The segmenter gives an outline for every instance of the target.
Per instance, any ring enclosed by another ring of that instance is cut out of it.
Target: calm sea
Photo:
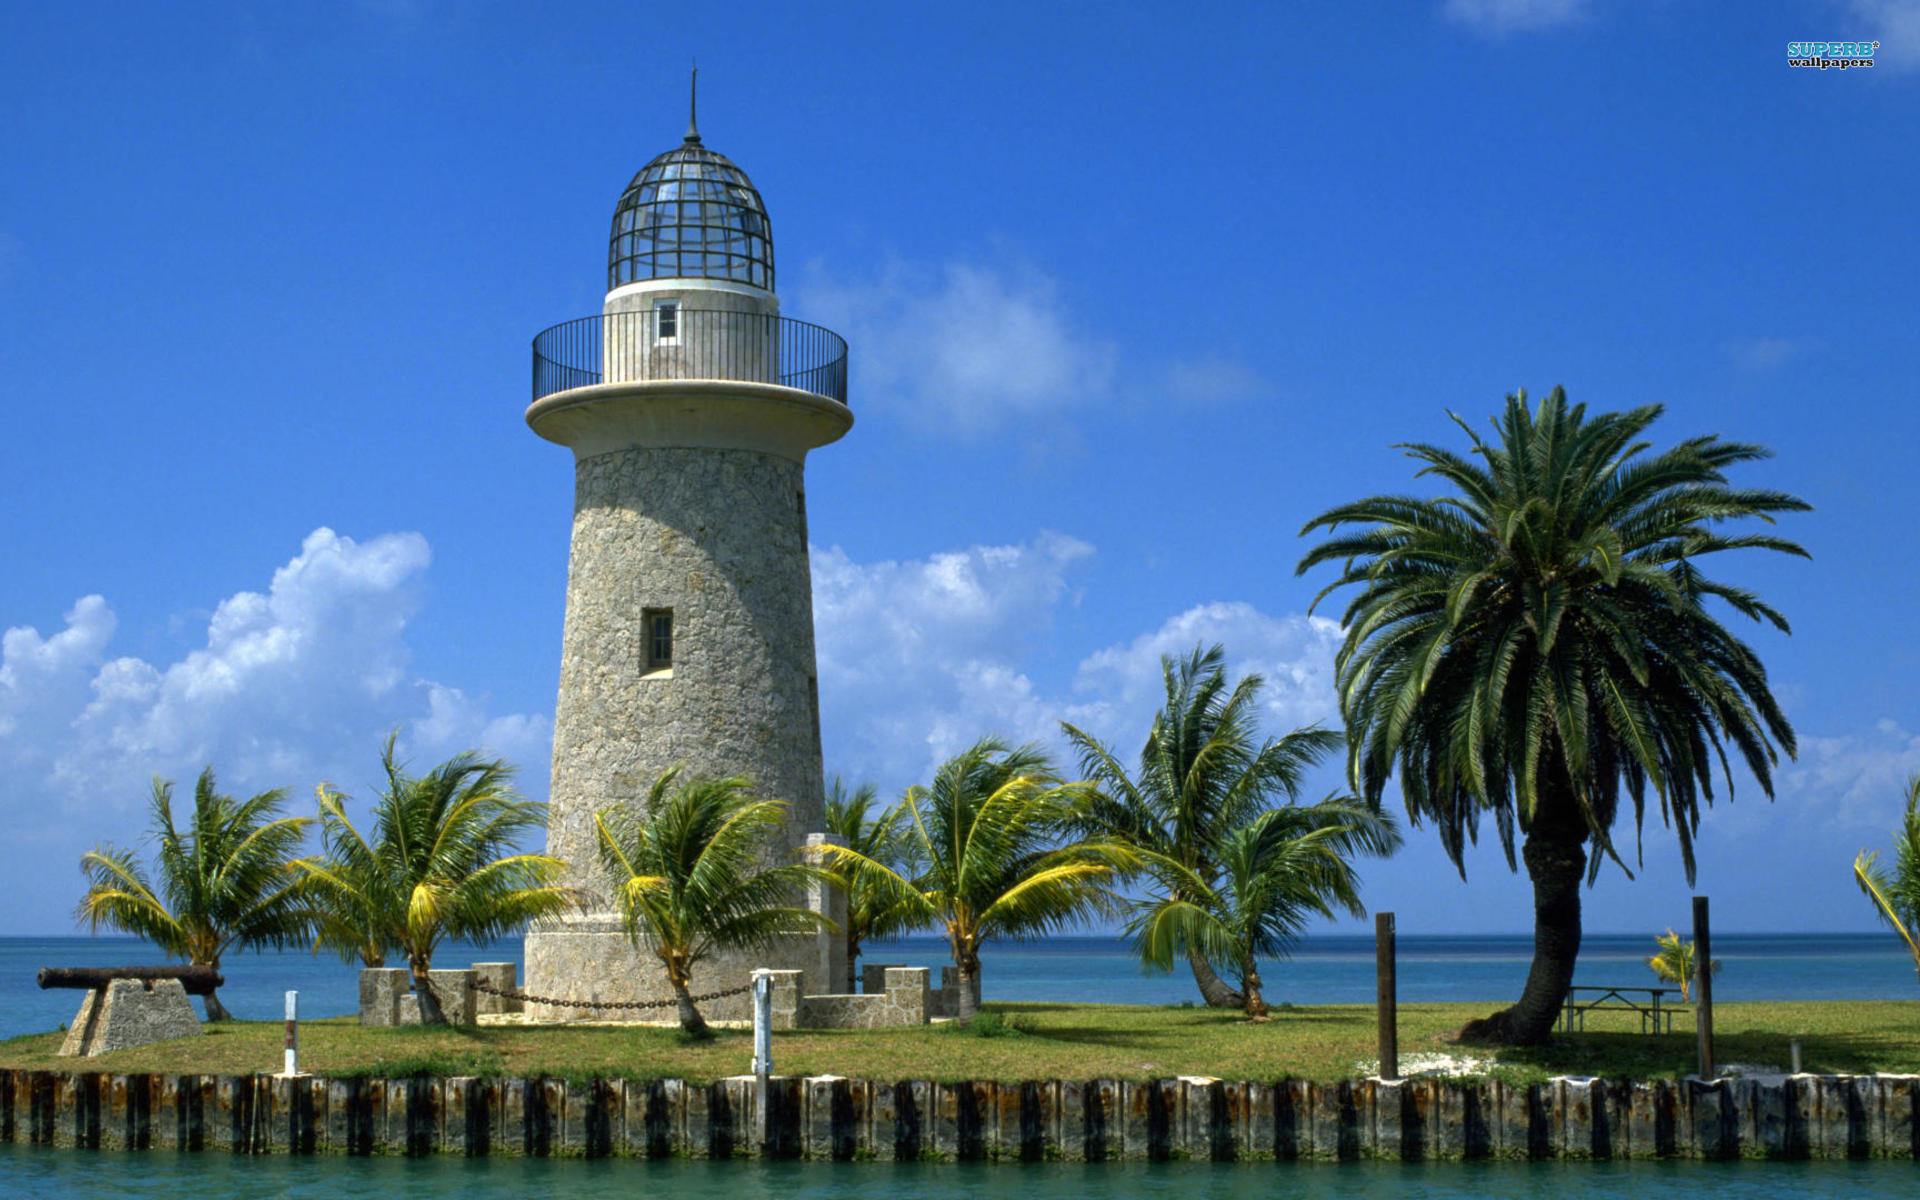
[[[1722,966],[1713,986],[1718,1001],[1841,999],[1920,999],[1920,982],[1902,943],[1891,934],[1773,935],[1720,934],[1713,941]],[[988,1000],[1090,1001],[1170,1005],[1197,998],[1189,975],[1146,976],[1122,944],[1110,937],[1058,937],[1035,943],[994,945],[983,957],[983,989]],[[1531,954],[1531,939],[1517,936],[1428,936],[1401,934],[1397,943],[1401,1002],[1509,1000],[1521,991]],[[50,1030],[72,1019],[80,994],[39,991],[34,976],[40,966],[145,964],[163,960],[148,945],[132,938],[0,938],[0,1037]],[[299,989],[303,1017],[351,1014],[357,1003],[357,970],[335,959],[298,951],[231,955],[224,964],[223,1001],[242,1019],[279,1019],[286,989]],[[1371,936],[1323,936],[1307,938],[1290,959],[1262,966],[1268,999],[1298,1004],[1369,1003],[1374,999],[1374,950]],[[1657,983],[1643,960],[1654,949],[1649,936],[1589,935],[1584,939],[1576,983],[1651,986]],[[943,940],[914,938],[873,946],[863,961],[938,967],[949,960]],[[445,946],[435,960],[442,965],[520,959],[520,940],[511,938],[482,949]]]

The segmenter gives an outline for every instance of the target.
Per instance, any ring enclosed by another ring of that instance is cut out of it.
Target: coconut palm
[[[833,929],[832,923],[819,914],[789,903],[810,881],[833,879],[825,869],[798,862],[768,862],[769,851],[785,830],[787,805],[755,798],[745,777],[682,779],[678,766],[661,773],[638,812],[624,807],[595,814],[600,858],[614,878],[616,896],[629,938],[657,956],[677,1000],[681,1028],[702,1037],[710,1032],[689,991],[692,968],[717,950],[762,948],[799,930]]]
[[[1390,819],[1364,805],[1345,799],[1330,799],[1318,805],[1273,808],[1216,837],[1205,854],[1217,872],[1211,879],[1174,861],[1152,856],[1146,869],[1161,887],[1159,895],[1142,903],[1128,930],[1144,963],[1155,970],[1171,970],[1179,957],[1197,954],[1236,973],[1244,1013],[1257,1020],[1268,1016],[1257,959],[1285,956],[1313,916],[1332,918],[1338,908],[1356,916],[1364,915],[1353,858],[1361,853],[1388,853],[1398,841]]]
[[[1880,864],[1878,852],[1861,851],[1854,864],[1855,879],[1862,891],[1873,901],[1878,915],[1903,938],[1915,962],[1916,971],[1920,973],[1920,772],[1908,779],[1906,804],[1902,820],[1895,832],[1892,868]]]
[[[850,790],[837,774],[829,783],[826,801],[826,832],[842,837],[851,850],[910,876],[914,873],[906,861],[909,844],[904,835],[910,818],[899,804],[874,814],[878,793],[875,785],[867,781]],[[920,923],[913,912],[890,895],[857,878],[845,877],[840,881],[848,899],[844,933],[846,948],[846,992],[856,991],[857,963],[863,942],[909,931]]]
[[[1086,841],[1058,844],[1072,826],[1084,790],[1061,783],[1044,754],[1032,745],[1009,749],[999,738],[987,737],[939,766],[930,785],[910,787],[902,801],[911,822],[906,831],[907,853],[919,870],[910,879],[891,866],[847,848],[827,846],[825,853],[842,873],[892,898],[917,924],[938,922],[944,929],[959,979],[958,1024],[969,1025],[979,1005],[982,945],[993,938],[1030,938],[1120,910],[1111,886],[1119,873],[1138,868],[1138,857],[1127,847],[1111,842]]]
[[[1258,730],[1258,704],[1263,678],[1252,673],[1228,689],[1224,648],[1218,644],[1180,657],[1161,657],[1166,703],[1155,715],[1139,755],[1138,771],[1131,775],[1104,744],[1070,723],[1062,727],[1079,754],[1081,773],[1094,789],[1081,815],[1081,828],[1088,836],[1124,843],[1170,868],[1156,873],[1163,893],[1170,900],[1199,900],[1186,890],[1191,879],[1210,895],[1223,869],[1219,854],[1223,839],[1280,800],[1297,798],[1305,771],[1341,742],[1337,732],[1315,728],[1299,729],[1278,739],[1261,740]],[[1205,1003],[1217,1007],[1244,1007],[1247,999],[1220,979],[1212,958],[1198,945],[1183,950]]]
[[[517,849],[520,843],[545,827],[546,806],[520,797],[511,785],[512,766],[468,752],[443,762],[424,775],[413,776],[397,758],[394,738],[389,736],[380,757],[385,783],[373,802],[371,836],[362,833],[346,813],[352,798],[326,783],[317,789],[324,854],[299,861],[327,917],[318,925],[320,942],[364,963],[383,962],[385,953],[399,954],[409,965],[424,1024],[445,1023],[443,1008],[428,976],[436,948],[448,938],[483,943],[577,905],[576,893],[555,883],[564,867],[557,859]]]
[[[1715,598],[1740,615],[1787,630],[1786,619],[1751,592],[1706,577],[1700,561],[1724,551],[1755,548],[1806,556],[1798,545],[1769,535],[1721,533],[1728,522],[1809,508],[1790,494],[1730,486],[1726,469],[1768,456],[1762,448],[1705,435],[1653,454],[1641,436],[1662,412],[1658,405],[1590,417],[1558,389],[1531,411],[1523,392],[1509,398],[1492,443],[1469,432],[1472,458],[1423,443],[1405,449],[1457,493],[1442,497],[1374,496],[1321,513],[1302,532],[1335,531],[1298,564],[1342,563],[1341,575],[1319,595],[1353,586],[1336,668],[1354,788],[1373,804],[1396,775],[1411,818],[1434,823],[1445,850],[1464,876],[1464,852],[1489,816],[1512,870],[1517,837],[1534,891],[1536,946],[1519,1002],[1462,1030],[1467,1039],[1525,1043],[1545,1040],[1567,993],[1580,943],[1580,886],[1609,857],[1625,868],[1612,836],[1624,793],[1630,803],[1637,855],[1650,791],[1676,837],[1688,880],[1694,876],[1694,841],[1702,806],[1712,802],[1716,763],[1733,791],[1727,753],[1736,753],[1769,798],[1778,752],[1794,753],[1794,733],[1769,689],[1764,666],[1707,606]]]
[[[211,766],[196,781],[191,822],[183,832],[174,823],[172,781],[154,779],[151,792],[152,825],[147,838],[154,844],[158,889],[132,851],[104,845],[83,855],[80,866],[91,883],[75,914],[93,930],[110,927],[148,939],[170,956],[218,969],[228,949],[284,946],[305,941],[315,917],[298,872],[289,865],[312,818],[279,816],[285,793],[270,789],[241,802],[218,792]],[[214,991],[202,997],[209,1021],[232,1017]]]
[[[1678,984],[1683,1004],[1690,1002],[1690,987],[1696,975],[1695,941],[1683,938],[1670,928],[1664,934],[1656,938],[1657,952],[1645,961],[1661,981]],[[1716,975],[1723,965],[1716,959],[1708,963],[1708,971]]]

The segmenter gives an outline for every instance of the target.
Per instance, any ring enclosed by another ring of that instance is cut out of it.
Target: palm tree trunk
[[[848,931],[846,938],[845,992],[850,995],[858,990],[858,969],[857,960],[860,954],[860,935]]]
[[[430,959],[416,959],[411,960],[413,987],[418,1000],[422,1025],[446,1025],[447,1020],[437,994],[433,988],[429,977]]]
[[[215,991],[209,990],[202,998],[207,1021],[212,1022],[232,1020],[233,1016],[219,999]]]
[[[1224,983],[1205,956],[1190,949],[1187,956],[1194,979],[1207,1006],[1219,1008],[1244,1008],[1245,997]]]
[[[1262,994],[1262,981],[1256,968],[1249,966],[1242,974],[1242,990],[1244,997],[1244,1012],[1250,1018],[1257,1020],[1265,1020],[1271,1011]]]
[[[980,966],[977,956],[963,956],[956,962],[959,990],[957,1001],[956,1023],[963,1028],[967,1027],[980,1007]]]
[[[1534,890],[1535,915],[1534,954],[1523,994],[1514,1006],[1468,1023],[1460,1032],[1461,1041],[1516,1045],[1537,1045],[1548,1041],[1571,984],[1581,940],[1580,890],[1587,859],[1584,845],[1586,828],[1565,822],[1537,823],[1524,842],[1523,855]]]
[[[711,1036],[711,1030],[699,1012],[691,997],[686,979],[670,976],[669,981],[676,998],[681,1029],[689,1035],[696,1037]]]

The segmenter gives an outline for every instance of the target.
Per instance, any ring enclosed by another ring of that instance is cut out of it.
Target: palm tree
[[[837,774],[830,782],[826,801],[826,832],[841,836],[852,851],[910,875],[914,872],[905,861],[909,845],[904,833],[909,819],[903,807],[896,805],[872,816],[877,799],[877,787],[865,782],[850,790]],[[912,929],[917,923],[913,912],[887,893],[849,876],[840,882],[847,895],[847,916],[844,929],[846,948],[846,992],[856,990],[857,962],[864,941],[886,937]]]
[[[958,1024],[968,1025],[979,1005],[982,945],[989,939],[1034,937],[1119,908],[1111,887],[1117,873],[1138,867],[1138,859],[1129,848],[1110,842],[1057,843],[1072,825],[1083,789],[1061,784],[1044,755],[1032,745],[1009,749],[999,738],[987,737],[938,767],[931,785],[910,787],[902,801],[911,822],[907,830],[907,852],[919,871],[909,878],[887,864],[847,848],[827,846],[824,854],[847,876],[898,904],[914,924],[938,922],[944,927],[959,979]]]
[[[1915,961],[1916,971],[1920,973],[1920,772],[1908,779],[1906,805],[1901,823],[1895,832],[1893,865],[1890,869],[1879,864],[1877,852],[1862,851],[1853,863],[1856,882],[1875,905],[1878,915],[1902,937]]]
[[[656,954],[677,1000],[681,1029],[699,1037],[710,1032],[688,990],[693,967],[719,949],[762,948],[800,928],[833,928],[822,915],[789,903],[810,881],[832,879],[824,869],[799,862],[767,862],[769,850],[785,828],[787,806],[780,802],[756,799],[744,777],[680,779],[680,767],[669,768],[655,781],[641,810],[603,810],[595,816],[601,861],[614,876],[618,902],[629,938]]]
[[[1690,1003],[1690,987],[1696,973],[1695,945],[1694,940],[1683,938],[1670,928],[1664,934],[1656,938],[1657,953],[1646,960],[1647,964],[1661,981],[1678,984],[1683,1003]],[[1721,961],[1716,959],[1708,963],[1708,972],[1716,974],[1721,970]]]
[[[1375,805],[1396,774],[1413,821],[1433,821],[1443,846],[1464,877],[1464,849],[1490,814],[1511,870],[1517,834],[1534,892],[1536,950],[1520,1001],[1462,1030],[1467,1039],[1517,1043],[1544,1041],[1564,1000],[1580,945],[1580,882],[1596,877],[1603,856],[1623,863],[1612,838],[1623,789],[1631,804],[1637,856],[1648,792],[1675,833],[1689,882],[1701,806],[1712,802],[1715,763],[1733,790],[1727,751],[1736,752],[1769,798],[1779,749],[1794,754],[1794,733],[1771,693],[1761,661],[1706,606],[1715,597],[1743,616],[1787,630],[1785,618],[1750,592],[1704,576],[1699,561],[1722,551],[1756,548],[1806,556],[1798,545],[1769,535],[1720,533],[1726,522],[1809,508],[1790,494],[1729,486],[1725,469],[1768,456],[1761,447],[1698,436],[1653,455],[1640,437],[1662,412],[1658,405],[1589,417],[1557,388],[1532,412],[1523,392],[1509,398],[1491,444],[1468,432],[1475,460],[1432,445],[1407,445],[1408,454],[1458,492],[1444,497],[1376,496],[1326,511],[1301,531],[1356,525],[1309,550],[1297,570],[1339,561],[1342,574],[1319,595],[1353,585],[1336,669],[1354,788]]]
[[[191,823],[183,833],[176,827],[172,806],[173,782],[155,778],[151,792],[152,826],[148,836],[154,844],[158,891],[132,851],[104,845],[82,856],[80,867],[91,883],[75,914],[93,930],[107,927],[145,937],[173,957],[219,969],[223,953],[236,948],[280,947],[301,942],[309,935],[314,915],[298,873],[289,865],[312,818],[279,816],[285,793],[273,789],[241,802],[218,792],[210,765],[197,779]],[[211,990],[202,998],[208,1021],[228,1020],[232,1015]]]
[[[410,968],[424,1023],[443,1024],[446,1016],[428,977],[436,947],[449,937],[484,943],[533,921],[576,906],[576,893],[555,883],[564,865],[557,859],[516,849],[525,837],[545,827],[546,806],[522,798],[511,788],[512,767],[465,752],[416,777],[396,757],[394,737],[389,736],[380,757],[386,784],[373,803],[372,836],[363,835],[346,814],[351,797],[324,783],[317,791],[325,853],[299,862],[327,916],[319,925],[320,942],[368,964],[380,962],[389,951],[404,957]]]
[[[1340,743],[1339,733],[1315,728],[1299,729],[1277,740],[1258,740],[1258,698],[1264,682],[1256,673],[1227,688],[1224,647],[1217,645],[1179,657],[1161,657],[1166,704],[1154,717],[1140,754],[1138,773],[1130,775],[1108,748],[1079,728],[1063,722],[1063,728],[1079,754],[1082,775],[1095,789],[1081,816],[1081,827],[1088,836],[1124,843],[1173,868],[1160,873],[1160,884],[1170,900],[1198,900],[1185,890],[1190,878],[1210,894],[1222,870],[1218,849],[1225,838],[1282,797],[1292,801],[1298,794],[1306,770]],[[1198,945],[1183,949],[1204,1001],[1212,1007],[1244,1007],[1247,999],[1220,979],[1209,956]]]
[[[1144,963],[1157,970],[1171,970],[1179,956],[1197,953],[1236,972],[1243,1011],[1256,1021],[1268,1015],[1257,959],[1286,955],[1312,916],[1334,917],[1336,907],[1356,916],[1364,915],[1352,858],[1359,853],[1388,853],[1399,840],[1389,818],[1351,800],[1329,799],[1319,805],[1274,808],[1221,835],[1208,849],[1219,875],[1213,880],[1166,858],[1150,861],[1147,869],[1160,885],[1160,895],[1143,903],[1128,930]]]

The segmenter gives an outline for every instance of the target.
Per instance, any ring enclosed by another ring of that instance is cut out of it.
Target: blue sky
[[[1265,673],[1274,729],[1331,718],[1332,623],[1304,612],[1321,580],[1294,577],[1302,522],[1341,500],[1414,486],[1397,440],[1460,441],[1445,411],[1484,421],[1510,390],[1564,387],[1595,409],[1665,403],[1660,441],[1711,431],[1776,448],[1741,481],[1800,493],[1816,510],[1785,524],[1814,562],[1752,556],[1722,566],[1789,614],[1794,635],[1752,630],[1803,742],[1771,806],[1749,785],[1705,820],[1699,884],[1726,930],[1871,928],[1848,873],[1855,851],[1885,842],[1905,775],[1920,767],[1913,539],[1920,258],[1912,132],[1920,115],[1920,4],[1871,0],[1718,6],[1597,0],[1433,0],[1358,20],[1331,6],[997,5],[522,6],[397,0],[356,5],[10,5],[0,8],[0,389],[11,424],[0,450],[0,816],[12,854],[0,884],[5,933],[67,932],[84,848],[139,835],[150,774],[187,779],[210,761],[232,789],[366,787],[387,729],[422,763],[475,744],[523,763],[526,790],[544,796],[566,570],[570,460],[524,427],[530,335],[600,305],[607,220],[628,177],[684,130],[686,65],[701,62],[701,132],[754,178],[772,214],[784,311],[837,329],[852,342],[854,431],[808,464],[824,729],[829,766],[897,789],[982,732],[1045,738],[1064,716],[1133,751],[1156,701],[1158,655],[1222,639],[1239,667]],[[1410,933],[1527,929],[1527,888],[1487,846],[1460,882],[1424,830],[1397,859],[1367,867],[1367,898]],[[1648,933],[1689,919],[1673,838],[1654,825],[1637,881],[1610,871],[1588,898],[1589,929]],[[1880,40],[1879,66],[1844,72],[1789,69],[1789,40]]]

